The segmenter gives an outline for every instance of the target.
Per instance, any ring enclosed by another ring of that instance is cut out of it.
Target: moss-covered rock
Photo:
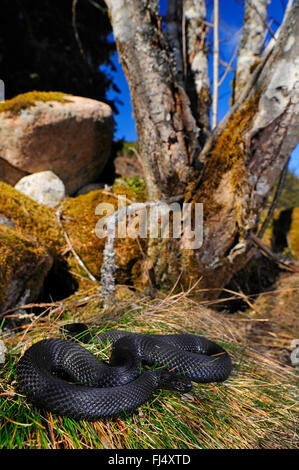
[[[113,205],[116,211],[118,208],[118,196],[121,196],[123,201],[127,199],[127,205],[132,201],[139,201],[141,197],[139,191],[135,192],[129,185],[117,185],[111,192],[104,190],[97,190],[82,196],[67,199],[62,212],[63,225],[69,236],[73,247],[89,270],[97,279],[100,279],[103,256],[103,251],[105,244],[105,239],[96,237],[96,225],[100,218],[96,213],[97,206],[102,203],[108,203]],[[117,269],[116,280],[119,283],[131,283],[132,279],[132,269],[135,263],[142,257],[145,241],[128,237],[124,238],[117,238],[115,244]],[[74,258],[70,261],[72,269],[79,270],[80,274],[84,276],[84,273]]]
[[[54,258],[61,258],[65,244],[63,234],[57,223],[54,211],[38,204],[9,185],[0,181],[0,212],[2,219],[0,226],[0,311],[15,305],[21,296],[27,291],[26,301],[32,301],[36,299],[42,287],[43,282],[51,267]],[[2,220],[8,220],[9,224],[5,224]]]
[[[8,184],[0,181],[0,213],[13,222],[17,233],[29,237],[33,240],[37,241],[46,248],[49,253],[54,256],[61,256],[63,250],[66,244],[61,230],[57,222],[55,210],[48,208],[37,203],[27,196],[21,193]]]
[[[36,91],[32,91],[22,94],[18,95],[9,100],[0,103],[0,112],[7,112],[16,113],[22,110],[36,105],[36,102],[48,102],[52,101],[56,102],[67,103],[71,101],[66,97],[71,96],[65,93],[53,91],[49,92]]]
[[[26,291],[26,301],[29,302],[37,297],[42,287],[44,280],[52,266],[53,259],[46,249],[33,238],[21,234],[20,232],[5,225],[0,225],[0,312],[14,306],[24,294]]]
[[[100,281],[105,238],[98,238],[96,234],[96,225],[101,216],[96,214],[96,207],[101,203],[110,203],[117,210],[119,196],[129,204],[141,199],[140,186],[124,184],[119,192],[117,187],[111,191],[99,190],[73,198],[67,198],[61,211],[61,218],[59,223],[55,209],[46,207],[37,203],[7,184],[0,182],[0,213],[2,217],[0,224],[0,309],[17,301],[26,289],[31,289],[30,301],[35,299],[50,266],[50,260],[57,262],[63,262],[69,272],[78,279],[79,289],[90,282],[84,270],[79,264],[65,238],[67,234],[73,249],[96,279]],[[134,279],[138,279],[138,262],[142,257],[145,250],[145,240],[128,238],[117,238],[115,244],[117,269],[116,282],[120,284],[133,283]],[[10,293],[10,285],[15,279],[18,283],[19,289],[18,295]],[[10,221],[11,228],[4,224],[5,219]]]

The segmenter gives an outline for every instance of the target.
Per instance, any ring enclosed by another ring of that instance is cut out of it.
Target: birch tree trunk
[[[219,70],[219,0],[215,0],[214,3],[213,21],[214,37],[213,65],[213,91],[212,114],[212,130],[217,126],[218,116],[218,92]]]
[[[246,0],[241,44],[238,56],[236,73],[233,98],[235,102],[239,98],[240,93],[250,74],[250,70],[259,63],[265,39],[267,11],[269,0]]]
[[[153,200],[167,198],[174,194],[184,194],[187,186],[194,176],[193,162],[196,148],[197,130],[195,120],[191,112],[189,100],[184,90],[177,81],[172,52],[164,35],[156,1],[152,0],[143,1],[139,0],[107,0],[113,31],[121,62],[129,84],[142,160],[144,166],[147,189],[148,199]]]
[[[186,285],[201,278],[200,288],[221,287],[227,284],[235,273],[245,266],[253,253],[250,235],[256,231],[260,212],[276,180],[298,140],[299,32],[299,1],[297,0],[286,20],[274,45],[261,59],[258,66],[251,70],[246,86],[238,77],[238,86],[241,91],[238,99],[228,115],[206,142],[199,159],[205,165],[199,173],[195,151],[198,146],[198,131],[187,94],[179,80],[174,65],[174,56],[163,32],[156,0],[106,0],[120,57],[130,88],[149,200],[167,199],[175,195],[183,195],[185,201],[202,202],[204,213],[204,238],[202,248],[194,250],[186,249],[185,238],[164,240],[149,243],[148,257],[151,261],[157,285],[161,283],[172,286],[179,275]]]
[[[209,28],[206,19],[207,14],[205,0],[185,0],[183,11],[185,29],[183,39],[186,44],[185,51],[186,55],[185,59],[186,65],[186,90],[191,102],[191,110],[196,119],[196,122],[199,129],[199,144],[202,145],[210,134],[210,117],[209,119],[211,100],[211,96],[208,63],[208,53],[207,36]]]

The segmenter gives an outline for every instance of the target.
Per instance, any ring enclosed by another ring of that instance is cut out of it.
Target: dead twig
[[[86,273],[90,279],[94,282],[97,282],[97,280],[93,275],[88,269],[74,249],[72,245],[69,237],[65,230],[61,221],[61,211],[64,204],[64,203],[60,204],[56,211],[56,215],[58,223],[61,229],[62,230],[68,246],[70,250],[76,259],[78,263]]]
[[[261,239],[272,217],[283,188],[288,170],[289,158],[286,163],[280,176],[278,184],[273,200],[269,209],[267,215],[257,236],[257,238]]]
[[[37,308],[48,308],[55,307],[54,311],[58,309],[62,309],[65,310],[65,309],[76,305],[80,305],[85,303],[94,298],[98,297],[98,294],[92,294],[92,295],[66,303],[59,302],[45,303],[32,303],[18,306],[8,309],[0,314],[0,318],[6,316],[10,313],[14,312],[17,310],[24,309],[24,310],[28,309]]]
[[[250,238],[256,246],[260,248],[266,255],[267,256],[272,259],[278,264],[292,272],[294,272],[299,273],[299,271],[294,265],[283,262],[278,255],[274,254],[271,250],[262,243],[258,237],[251,233]]]

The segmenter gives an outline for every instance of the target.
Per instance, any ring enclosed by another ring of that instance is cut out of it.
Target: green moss
[[[214,147],[211,152],[204,170],[203,178],[203,182],[199,192],[198,197],[205,205],[205,217],[213,215],[217,211],[221,210],[222,205],[214,201],[212,195],[217,189],[225,173],[230,172],[230,182],[235,194],[240,190],[246,181],[246,177],[245,164],[247,156],[246,151],[246,145],[244,141],[244,136],[247,131],[252,120],[257,111],[259,99],[259,93],[246,102],[244,106],[233,115],[222,134],[218,138]]]
[[[62,258],[66,243],[63,234],[58,225],[54,210],[40,205],[11,186],[0,181],[0,213],[9,219],[14,223],[15,230],[0,224],[0,303],[3,304],[6,296],[7,285],[13,275],[24,265],[38,265],[41,257],[45,258],[49,252],[53,257]],[[40,269],[44,270],[44,263],[41,263],[31,278],[30,283],[39,277]]]
[[[96,222],[101,218],[95,214],[97,205],[102,202],[101,191],[92,191],[90,193],[73,198],[67,198],[62,211],[62,221],[64,229],[68,234],[72,245],[74,249],[89,270],[94,276],[99,278],[103,257],[104,240],[97,237],[95,233]],[[84,277],[87,275],[78,264],[75,258],[70,256],[68,260],[72,271],[76,272]],[[115,202],[108,196],[105,202]]]
[[[45,102],[54,101],[62,103],[71,102],[65,97],[72,96],[65,93],[59,92],[50,92],[32,91],[22,94],[18,95],[11,99],[4,102],[0,103],[0,112],[5,112],[9,111],[13,113],[16,113],[23,109],[35,106],[36,102],[40,101]]]
[[[67,245],[64,234],[58,223],[55,210],[38,204],[6,183],[0,182],[0,213],[12,221],[15,226],[15,230],[10,232],[12,237],[24,237],[51,254],[55,260],[63,260],[67,262],[70,271],[78,279],[80,288],[86,285],[86,273],[80,266]],[[76,252],[90,271],[96,278],[100,279],[105,239],[98,238],[95,233],[96,225],[101,216],[96,214],[97,205],[104,202],[113,204],[116,210],[118,205],[118,192],[96,191],[74,198],[67,198],[63,207],[61,215],[61,221],[73,247]],[[137,260],[142,257],[142,248],[145,244],[144,240],[128,238],[116,239],[115,245],[118,269],[116,279],[118,283],[131,282],[132,268]],[[0,271],[5,263],[11,263],[11,258],[4,257],[4,247],[0,254]],[[11,250],[11,256],[13,256],[12,243],[7,239],[0,240],[0,245],[7,245],[7,250]],[[126,189],[132,192],[131,196],[136,193],[126,184]],[[134,186],[139,187],[136,181]],[[23,251],[19,250],[20,257]]]
[[[50,253],[54,255],[58,255],[62,253],[65,243],[64,236],[57,223],[55,210],[39,204],[34,201],[30,198],[15,189],[11,186],[5,183],[0,181],[0,213],[14,222],[16,229],[16,233],[26,234],[35,240],[39,240],[40,243],[45,246]]]
[[[103,259],[103,251],[106,239],[97,237],[95,231],[96,225],[102,216],[96,214],[96,207],[101,203],[111,203],[117,211],[118,203],[117,193],[109,193],[104,190],[98,190],[75,198],[68,198],[63,208],[62,214],[63,218],[63,226],[69,235],[72,245],[91,273],[98,279],[100,279]],[[116,256],[116,260],[118,268],[116,275],[116,279],[118,283],[125,283],[131,281],[131,273],[134,263],[141,258],[142,254],[141,244],[145,243],[141,240],[134,239],[128,238],[116,238],[115,244]],[[69,262],[73,270],[85,276],[86,275],[77,264],[76,260],[72,258]]]
[[[218,186],[224,173],[230,170],[238,164],[244,162],[245,156],[245,144],[243,139],[250,123],[257,110],[258,104],[258,96],[255,96],[248,101],[240,110],[236,112],[229,122],[224,131],[217,140],[216,144],[212,152],[208,161],[205,173],[205,180],[204,185],[206,185],[210,188],[216,189]],[[238,181],[235,182],[237,185]]]
[[[117,179],[113,186],[113,191],[115,194],[124,195],[129,199],[133,201],[142,202],[146,201],[146,188],[145,181],[136,175],[132,178],[128,178],[124,177]]]
[[[117,153],[117,155],[125,155],[129,157],[135,157],[137,152],[139,151],[139,147],[138,142],[132,142],[124,141],[121,148]]]
[[[7,297],[7,287],[13,276],[15,277],[18,272],[23,271],[22,278],[26,281],[24,278],[29,265],[36,275],[30,279],[30,283],[34,283],[34,278],[39,277],[40,271],[44,269],[43,263],[39,263],[41,259],[47,257],[46,249],[39,244],[13,229],[9,228],[2,224],[0,227],[0,289],[0,304],[4,305]],[[28,289],[29,285],[26,286]]]

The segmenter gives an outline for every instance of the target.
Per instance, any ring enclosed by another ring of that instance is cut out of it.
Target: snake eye
[[[177,391],[181,393],[186,393],[190,391],[192,387],[192,384],[190,380],[184,377],[178,377],[177,375],[174,385],[174,389]]]
[[[186,393],[190,391],[192,387],[192,384],[190,379],[184,376],[178,375],[175,374],[167,371],[160,371],[159,387],[165,389],[171,390],[175,390],[181,393]]]

